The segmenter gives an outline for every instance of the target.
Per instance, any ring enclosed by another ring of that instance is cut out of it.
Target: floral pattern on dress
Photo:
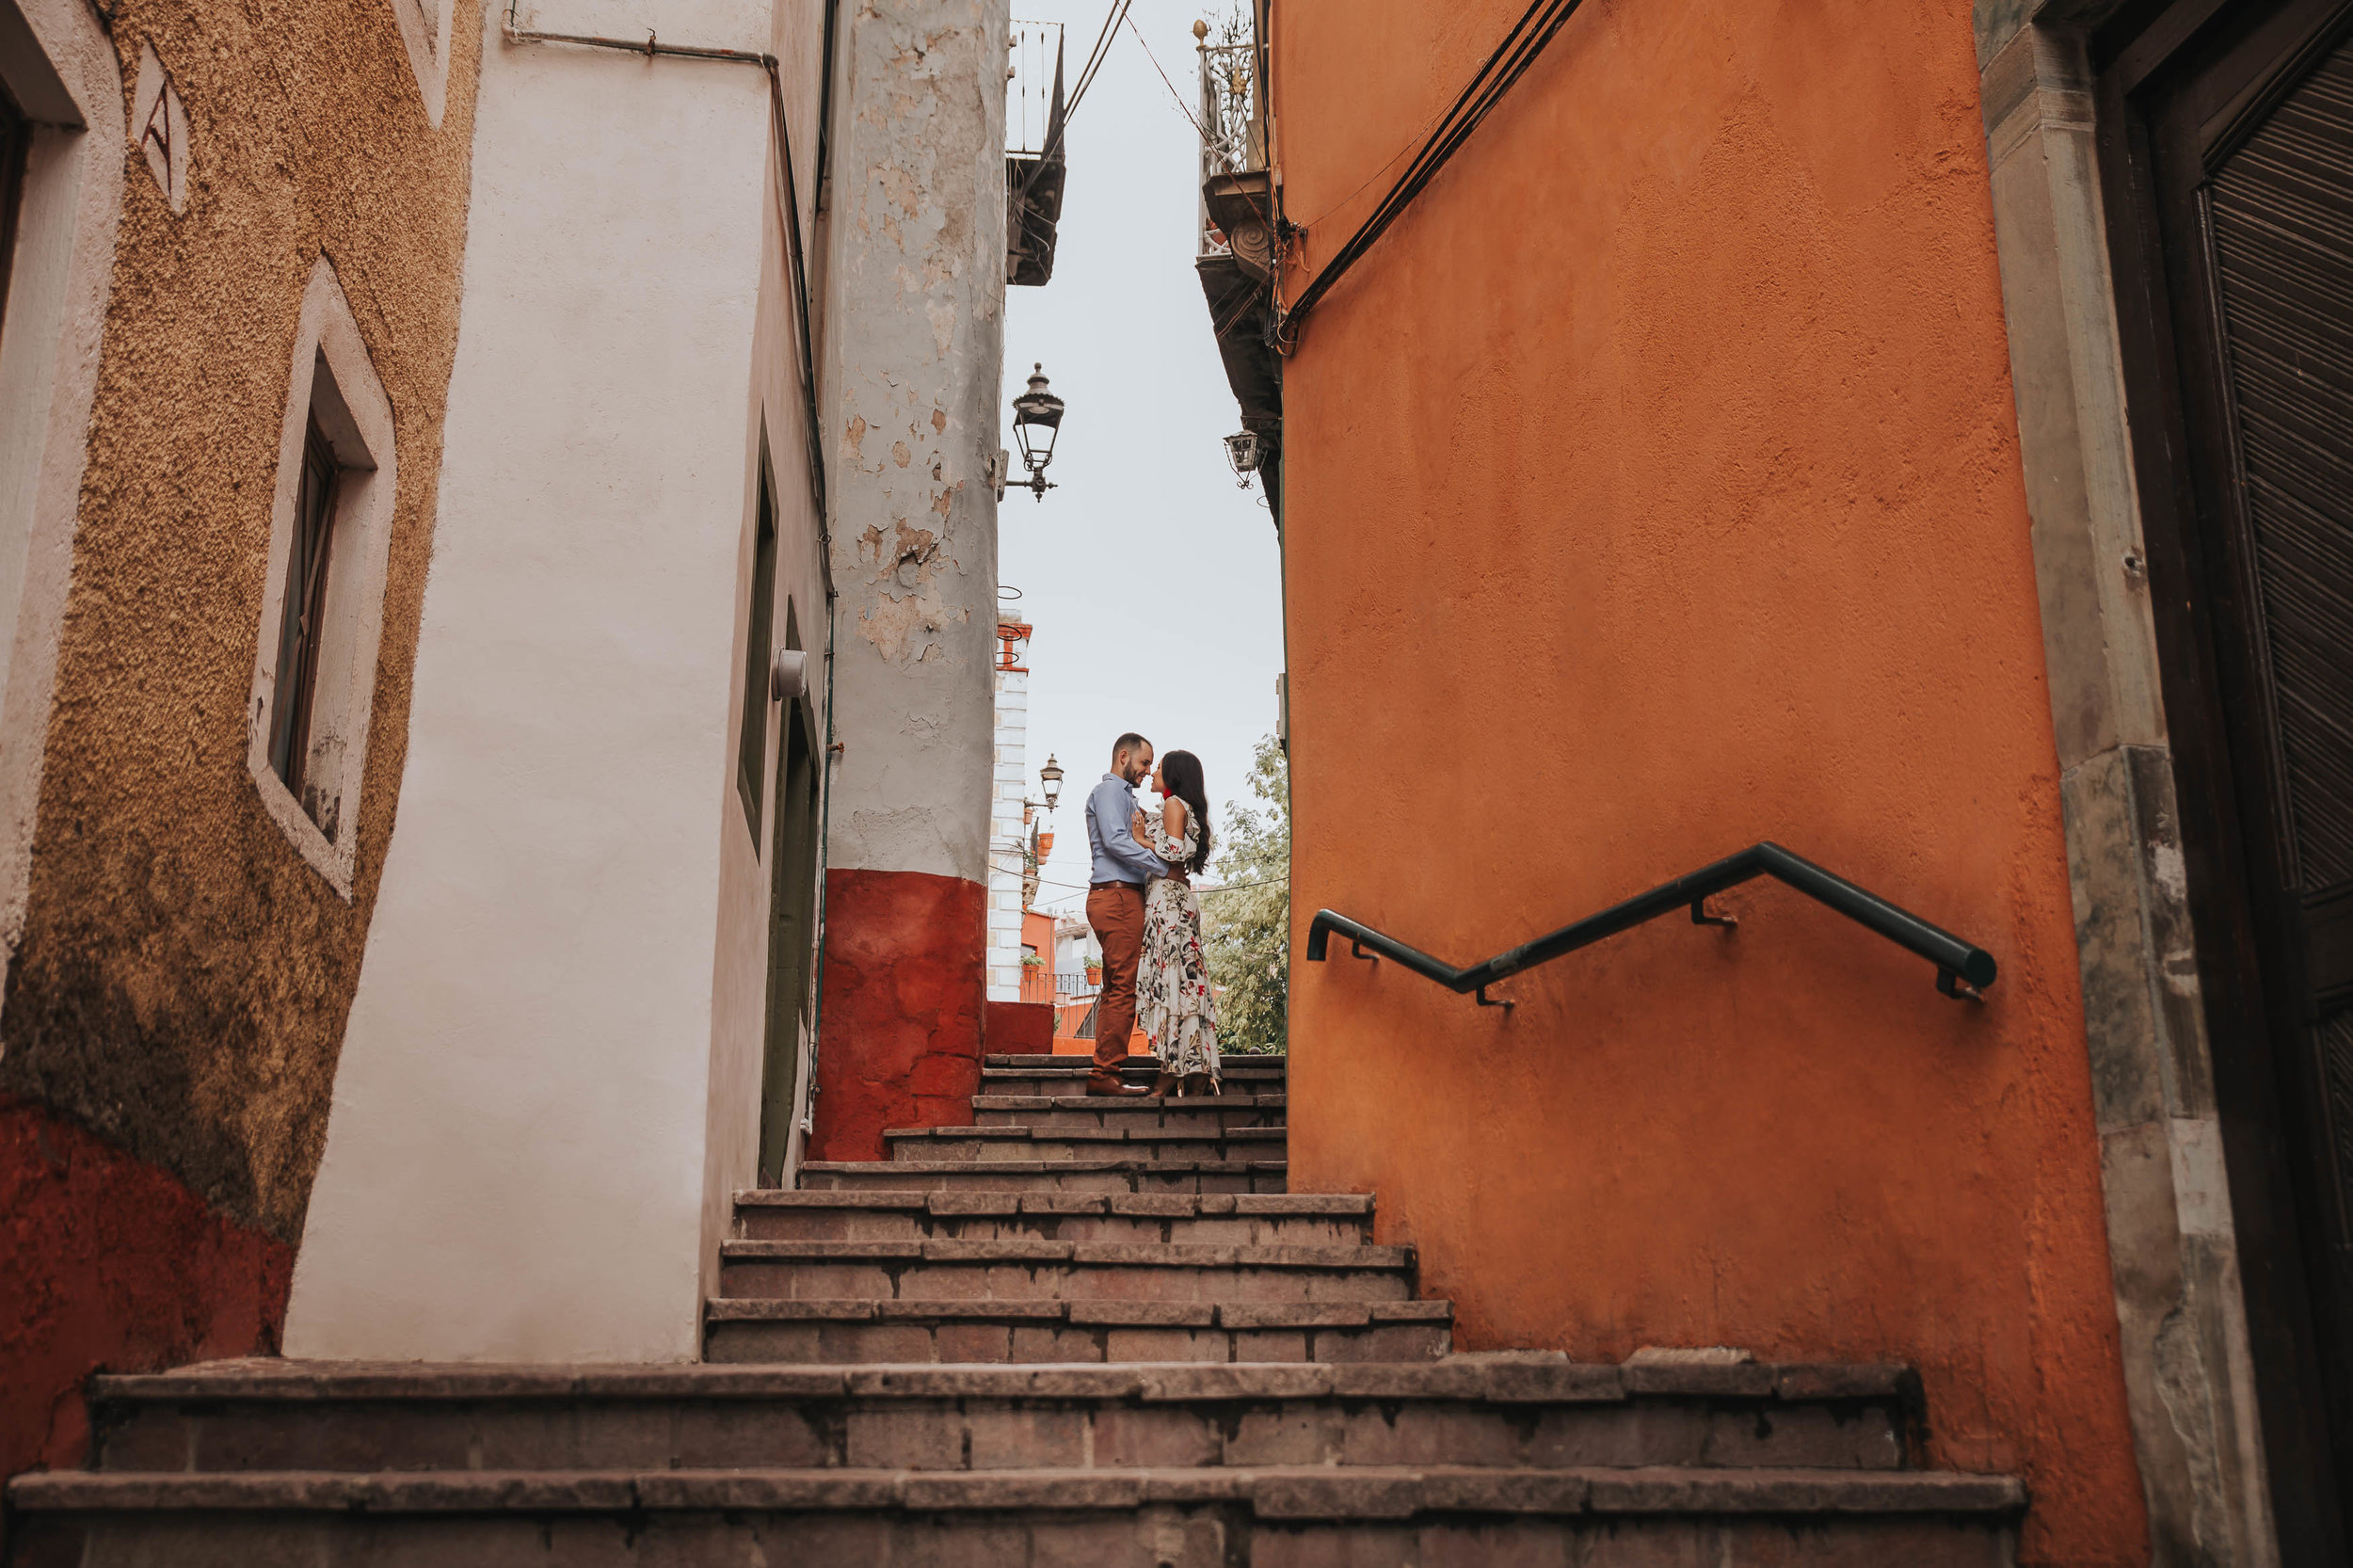
[[[1166,1072],[1181,1076],[1207,1075],[1215,1093],[1220,1075],[1215,1006],[1209,983],[1197,897],[1188,884],[1166,877],[1152,877],[1146,887],[1144,929],[1138,982],[1138,1017]],[[1148,848],[1173,865],[1189,861],[1199,847],[1199,824],[1190,811],[1183,840],[1174,840],[1166,833],[1158,812],[1146,812],[1143,838]]]

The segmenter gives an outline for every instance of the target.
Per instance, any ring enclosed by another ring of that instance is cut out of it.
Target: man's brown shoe
[[[1119,1079],[1106,1074],[1090,1075],[1085,1093],[1091,1096],[1118,1097],[1132,1097],[1145,1095],[1150,1091],[1143,1085],[1129,1086]]]

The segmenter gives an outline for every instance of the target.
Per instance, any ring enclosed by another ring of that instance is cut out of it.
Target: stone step
[[[1193,1303],[1096,1301],[715,1300],[706,1303],[705,1360],[715,1363],[801,1362],[832,1365],[888,1362],[924,1363],[1431,1361],[1448,1353],[1451,1341],[1451,1303],[1404,1300],[1365,1303]]]
[[[730,1299],[1037,1302],[1336,1303],[1403,1301],[1413,1296],[1414,1262],[1410,1248],[1380,1246],[1271,1246],[1150,1241],[1112,1242],[1013,1239],[1006,1240],[728,1240],[721,1245],[720,1295]]]
[[[1044,1068],[1084,1074],[1092,1069],[1091,1058],[1082,1055],[992,1053],[984,1056],[984,1070],[1024,1070]],[[1224,1053],[1220,1059],[1221,1076],[1237,1071],[1281,1072],[1288,1070],[1286,1054]],[[1123,1071],[1129,1075],[1155,1075],[1160,1069],[1158,1059],[1149,1055],[1130,1055],[1122,1064]]]
[[[893,1128],[884,1131],[891,1160],[922,1161],[1030,1160],[1049,1161],[1113,1158],[1128,1154],[1155,1160],[1216,1161],[1282,1157],[1287,1149],[1287,1130],[1281,1127],[1244,1128],[1215,1133],[1118,1128],[1053,1128],[1016,1125]]]
[[[982,1092],[987,1094],[1065,1096],[1081,1095],[1092,1069],[1087,1057],[990,1057],[982,1073]],[[1280,1057],[1227,1057],[1221,1070],[1221,1088],[1226,1093],[1285,1093],[1288,1073]],[[1158,1080],[1160,1064],[1152,1057],[1130,1057],[1121,1072],[1125,1081],[1132,1085],[1149,1085]]]
[[[1287,1162],[1282,1159],[1221,1160],[1136,1158],[1103,1159],[850,1161],[809,1161],[802,1165],[799,1179],[803,1191],[951,1191],[1007,1192],[1279,1193],[1287,1192]]]
[[[1731,1471],[1680,1468],[1506,1470],[1395,1466],[951,1472],[896,1469],[750,1469],[330,1474],[290,1470],[227,1477],[53,1473],[19,1477],[8,1492],[22,1529],[17,1560],[27,1568],[240,1568],[298,1562],[312,1568],[431,1562],[440,1568],[609,1563],[687,1568],[776,1561],[957,1568],[980,1562],[1079,1563],[1106,1568],[1323,1568],[1338,1563],[1447,1568],[1538,1561],[1611,1568],[1676,1563],[1805,1565],[1809,1568],[1996,1568],[2010,1561],[2025,1490],[2014,1479],[1930,1472]]]
[[[1032,1071],[984,1072],[979,1090],[984,1096],[1082,1097],[1103,1104],[1131,1103],[1146,1099],[1149,1096],[1093,1096],[1084,1095],[1086,1074],[1082,1071],[1059,1075],[1044,1069]],[[1287,1080],[1281,1073],[1247,1074],[1227,1074],[1221,1083],[1221,1094],[1280,1095],[1287,1093]],[[1154,1080],[1151,1074],[1128,1074],[1125,1081],[1131,1087],[1146,1087]],[[1195,1096],[1170,1096],[1176,1104],[1184,1104]]]
[[[1309,1194],[952,1192],[918,1192],[755,1190],[736,1193],[736,1227],[740,1238],[767,1240],[878,1240],[935,1238],[977,1240],[1028,1238],[1077,1241],[1157,1241],[1263,1245],[1349,1245],[1371,1242],[1374,1204],[1370,1196]]]
[[[1918,1385],[1904,1368],[1862,1366],[1623,1366],[1571,1363],[1559,1356],[1456,1356],[1424,1364],[1158,1364],[1080,1366],[509,1367],[230,1362],[154,1375],[97,1378],[91,1392],[97,1466],[107,1471],[688,1469],[698,1467],[1114,1468],[1164,1465],[1792,1466],[1887,1470],[1906,1467]]]
[[[1241,1128],[1280,1128],[1284,1123],[1288,1097],[1282,1094],[1229,1094],[1193,1098],[1109,1098],[1071,1095],[1013,1095],[989,1093],[971,1097],[978,1125],[987,1127],[1019,1125],[1051,1128],[1116,1128],[1195,1132],[1208,1135]]]

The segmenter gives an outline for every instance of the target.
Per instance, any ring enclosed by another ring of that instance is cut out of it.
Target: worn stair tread
[[[985,1069],[981,1076],[981,1094],[1012,1093],[1029,1096],[1084,1098],[1096,1104],[1115,1104],[1149,1099],[1148,1096],[1090,1096],[1084,1087],[1091,1075],[1085,1069],[1034,1068]],[[1241,1093],[1288,1095],[1288,1074],[1274,1069],[1233,1069],[1222,1074],[1221,1096],[1171,1096],[1165,1103],[1179,1105],[1206,1103],[1209,1099]],[[1123,1080],[1130,1086],[1149,1086],[1157,1080],[1157,1072],[1124,1073]],[[1019,1083],[1041,1086],[1016,1091],[990,1086]]]
[[[1151,1114],[1190,1112],[1241,1111],[1287,1108],[1288,1095],[1283,1092],[1261,1094],[1226,1094],[1187,1098],[1156,1098],[1149,1096],[1096,1096],[1082,1095],[1018,1095],[981,1094],[969,1097],[976,1111],[1084,1111],[1121,1114]]]
[[[989,1364],[882,1363],[842,1367],[790,1364],[539,1365],[315,1362],[256,1358],[202,1363],[161,1373],[101,1375],[92,1380],[91,1397],[103,1404],[169,1401],[311,1403],[343,1400],[737,1400],[860,1398],[1137,1400],[1146,1403],[1321,1399],[1535,1403],[1615,1403],[1648,1398],[1708,1398],[1797,1402],[1909,1399],[1917,1380],[1907,1367],[1877,1364],[1756,1363],[1766,1392],[1726,1394],[1707,1366],[1625,1368],[1619,1364],[1466,1354],[1427,1363],[1127,1363]]]
[[[1238,1330],[1367,1327],[1393,1323],[1451,1323],[1453,1304],[1449,1301],[1230,1304],[1000,1299],[997,1298],[917,1300],[880,1298],[792,1299],[715,1297],[706,1300],[708,1322],[808,1321],[1064,1322],[1081,1326],[1207,1327]]]
[[[884,1136],[890,1139],[989,1140],[1010,1141],[1033,1138],[1043,1141],[1076,1142],[1171,1142],[1281,1141],[1289,1136],[1286,1127],[1250,1127],[1207,1130],[1065,1127],[1022,1123],[999,1123],[912,1128],[885,1128]]]
[[[1044,1054],[989,1053],[983,1058],[984,1070],[1001,1070],[1046,1067],[1083,1072],[1092,1071],[1092,1056],[1077,1054]],[[1220,1054],[1221,1074],[1238,1068],[1286,1069],[1288,1058],[1286,1054]],[[1120,1064],[1124,1071],[1158,1070],[1160,1064],[1159,1058],[1146,1054],[1127,1056]]]
[[[1287,1160],[1162,1160],[1114,1158],[1053,1160],[1041,1160],[837,1161],[808,1161],[800,1168],[806,1173],[897,1175],[942,1173],[963,1175],[1061,1175],[1092,1173],[1144,1173],[1153,1175],[1287,1173]]]
[[[964,1471],[822,1469],[166,1473],[47,1472],[18,1477],[7,1488],[10,1505],[26,1512],[248,1511],[425,1513],[726,1510],[828,1511],[1107,1511],[1156,1503],[1245,1502],[1258,1517],[1302,1520],[1396,1520],[1426,1513],[1833,1516],[1922,1514],[2010,1520],[2025,1509],[2025,1490],[2016,1478],[1947,1472],[1667,1467],[1540,1470],[1456,1467],[1315,1466]]]
[[[1126,1216],[1144,1218],[1193,1218],[1208,1215],[1271,1217],[1363,1217],[1374,1212],[1374,1198],[1368,1194],[1121,1193],[981,1192],[941,1192],[889,1191],[749,1189],[737,1191],[734,1201],[739,1208],[798,1209],[851,1208],[930,1213],[940,1217],[1010,1217],[1019,1214],[1059,1216]]]
[[[1401,1271],[1413,1267],[1412,1249],[1399,1246],[1084,1241],[1025,1240],[915,1239],[866,1240],[731,1240],[721,1242],[721,1258],[763,1261],[859,1259],[981,1264],[1006,1263],[1068,1263],[1082,1266],[1217,1269],[1267,1268],[1292,1270]]]

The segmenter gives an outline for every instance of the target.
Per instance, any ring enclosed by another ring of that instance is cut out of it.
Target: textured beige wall
[[[391,0],[122,0],[112,25],[128,104],[143,42],[152,42],[188,106],[191,151],[187,207],[175,216],[134,147],[129,165],[39,813],[25,928],[0,1007],[0,1087],[33,1094],[178,1175],[213,1202],[288,1241],[297,1240],[326,1128],[329,1092],[406,760],[410,673],[430,549],[443,409],[456,336],[481,24],[474,4],[450,7],[448,106],[431,128]],[[246,768],[247,727],[281,419],[305,281],[322,251],[332,261],[396,415],[398,486],[352,900],[344,902],[267,816]]]

